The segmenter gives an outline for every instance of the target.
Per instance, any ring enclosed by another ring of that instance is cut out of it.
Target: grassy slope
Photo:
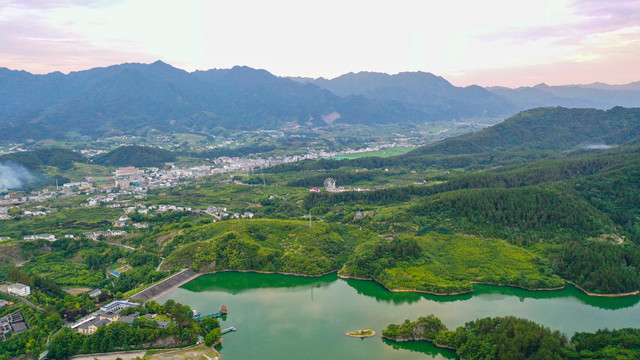
[[[556,276],[551,274],[551,270],[545,262],[532,252],[497,239],[483,239],[471,236],[434,234],[414,238],[420,247],[419,256],[403,256],[391,251],[380,251],[380,247],[384,247],[383,243],[397,240],[386,240],[378,238],[358,246],[354,254],[350,257],[341,274],[349,276],[373,278],[389,289],[415,290],[439,293],[450,293],[472,291],[471,281],[520,286],[528,288],[549,288],[562,286],[562,280]]]
[[[234,220],[211,224],[187,230],[173,240],[188,244],[179,247],[168,256],[165,263],[169,265],[190,265],[196,270],[206,271],[227,269],[284,272],[308,275],[317,275],[339,269],[355,246],[372,235],[355,228],[337,224],[315,223],[311,229],[305,221],[261,219],[258,220]]]

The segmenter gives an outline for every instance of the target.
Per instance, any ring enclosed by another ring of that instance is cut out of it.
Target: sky
[[[600,82],[623,84],[640,80],[640,0],[538,0],[534,1],[512,0],[315,0],[236,0],[232,1],[206,0],[0,0],[0,67],[42,74],[57,71],[65,73],[127,62],[149,63],[160,60],[189,71],[245,65],[266,70],[276,75],[333,78],[348,72],[373,71],[393,74],[405,71],[423,71],[442,76],[457,86],[476,84],[484,86],[530,86],[541,83],[555,85]]]

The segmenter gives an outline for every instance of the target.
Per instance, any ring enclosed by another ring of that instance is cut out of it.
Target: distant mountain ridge
[[[518,109],[507,100],[475,85],[462,88],[454,86],[443,78],[430,73],[420,72],[404,72],[393,75],[371,72],[359,72],[346,74],[330,80],[319,78],[311,82],[340,96],[361,95],[380,100],[395,101],[414,109],[422,111],[433,116],[439,116],[444,120],[467,118],[506,116],[515,113]]]
[[[277,77],[263,70],[237,66],[231,69],[200,71],[189,73],[159,61],[151,64],[138,64],[130,63],[63,74],[34,75],[23,71],[0,70],[0,139],[17,139],[61,137],[70,132],[93,136],[147,129],[157,129],[165,131],[211,131],[217,127],[229,129],[261,129],[278,128],[285,124],[321,126],[332,122],[359,123],[422,122],[430,120],[425,114],[397,103],[365,98],[361,96],[340,97],[313,84],[303,84],[284,78]]]
[[[532,87],[522,87],[514,89],[502,87],[492,87],[486,88],[489,92],[502,97],[515,105],[521,110],[539,107],[558,106],[574,108],[595,108],[605,110],[616,106],[631,107],[640,107],[640,81],[623,85],[611,85],[599,83],[580,85],[550,86],[542,83]]]
[[[294,126],[329,126],[335,123],[362,124],[415,124],[428,122],[473,119],[501,119],[526,109],[544,106],[586,107],[606,109],[616,106],[640,106],[640,82],[623,85],[594,84],[565,86],[549,86],[542,84],[534,87],[513,89],[495,87],[486,89],[479,86],[456,87],[441,77],[426,72],[405,72],[393,75],[369,72],[349,73],[334,79],[286,78],[245,66],[189,72],[176,68],[161,61],[149,64],[129,63],[63,74],[59,72],[40,75],[0,68],[0,140],[19,140],[69,137],[75,134],[93,137],[135,132],[142,133],[154,129],[167,132],[215,132],[221,129],[247,130],[280,128]]]

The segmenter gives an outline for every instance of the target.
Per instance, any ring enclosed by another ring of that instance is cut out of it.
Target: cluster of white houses
[[[100,236],[122,236],[127,234],[127,232],[122,230],[105,230],[107,231],[103,231],[87,232],[83,234],[83,235],[88,238],[95,239],[99,237]]]

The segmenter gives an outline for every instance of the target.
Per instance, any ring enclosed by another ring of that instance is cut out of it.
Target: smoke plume
[[[29,170],[28,170],[22,165],[11,162],[7,162],[5,163],[0,163],[0,192],[1,192],[13,189],[17,190],[22,188],[24,184],[29,182],[34,181],[34,177]]]

